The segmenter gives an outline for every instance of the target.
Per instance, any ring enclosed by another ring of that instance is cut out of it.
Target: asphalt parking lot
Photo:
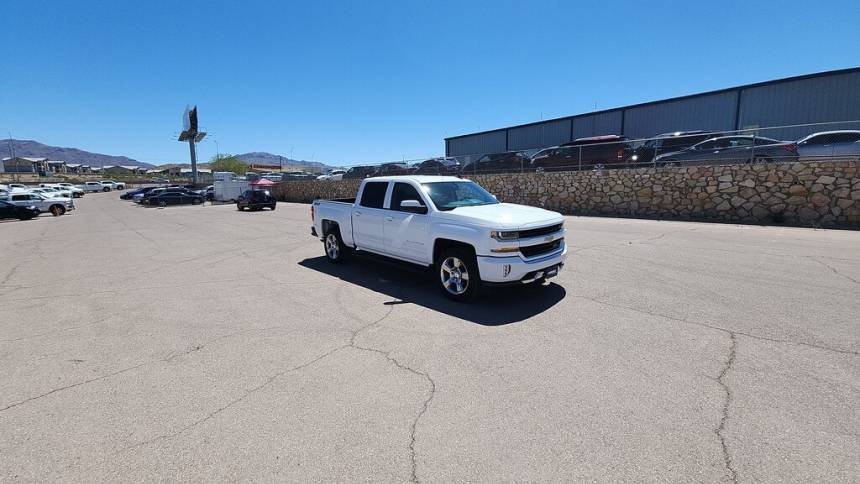
[[[570,251],[567,267],[547,288],[498,290],[470,306],[445,301],[427,276],[361,260],[334,267],[323,258],[322,244],[309,235],[309,206],[281,203],[275,212],[238,213],[233,206],[138,207],[110,193],[85,196],[71,215],[0,224],[0,481],[426,481],[696,481],[858,482],[860,469],[860,232],[572,217],[567,222]]]

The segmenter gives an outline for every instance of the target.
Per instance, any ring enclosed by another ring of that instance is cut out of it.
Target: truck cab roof
[[[377,182],[400,181],[409,181],[421,184],[425,183],[453,181],[458,182],[469,182],[470,180],[452,176],[420,175],[398,175],[394,176],[369,177],[363,180],[366,182]]]

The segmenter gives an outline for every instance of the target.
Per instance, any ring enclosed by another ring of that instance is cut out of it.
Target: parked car
[[[349,168],[343,176],[342,179],[363,179],[373,175],[373,174],[377,172],[377,167],[373,166],[355,166]]]
[[[37,193],[25,192],[13,192],[8,193],[6,201],[14,205],[22,207],[34,207],[41,212],[49,212],[56,217],[64,214],[70,210],[74,210],[74,204],[70,198],[48,197]]]
[[[67,191],[60,190],[52,187],[39,187],[35,188],[31,188],[29,191],[32,193],[37,193],[45,196],[51,198],[59,197],[64,198],[72,198],[71,192]]]
[[[0,200],[0,219],[15,218],[21,220],[28,220],[38,216],[41,211],[34,206],[36,205],[20,206],[16,205],[4,200]]]
[[[99,182],[104,186],[110,189],[104,191],[117,190],[125,190],[125,182],[118,182],[111,180],[104,180]]]
[[[320,200],[313,201],[311,234],[322,240],[326,257],[333,263],[340,263],[354,250],[371,253],[427,267],[433,266],[439,288],[444,295],[456,301],[466,301],[474,298],[482,285],[504,284],[519,285],[544,281],[558,274],[565,261],[567,250],[564,240],[563,217],[558,213],[534,207],[498,202],[494,196],[472,181],[455,177],[410,175],[406,176],[369,178],[362,182],[356,199]]]
[[[798,141],[797,146],[798,156],[801,161],[811,161],[822,158],[844,158],[856,160],[860,157],[860,131],[856,130],[840,130],[814,133]]]
[[[85,192],[82,188],[77,187],[70,183],[64,183],[59,183],[52,185],[55,187],[60,189],[65,190],[70,192],[73,198],[80,198],[84,196]]]
[[[412,174],[421,175],[456,175],[460,173],[462,167],[460,163],[456,158],[450,157],[441,157],[437,158],[429,159],[418,164]]]
[[[337,169],[332,169],[329,173],[318,176],[316,179],[322,181],[337,181],[342,180],[347,170]]]
[[[699,143],[681,151],[661,155],[656,158],[656,163],[663,166],[670,165],[705,164],[719,163],[723,164],[738,163],[762,163],[774,161],[796,161],[798,156],[796,143],[749,135],[735,135],[712,138]]]
[[[617,135],[603,135],[599,136],[581,138],[565,143],[559,146],[575,148],[574,151],[577,167],[601,169],[609,167],[625,166],[634,153],[628,137]],[[534,167],[541,167],[544,163],[536,163]]]
[[[86,192],[90,192],[92,193],[99,192],[108,191],[111,189],[108,187],[106,187],[99,182],[86,182],[79,187]]]
[[[144,199],[150,196],[154,196],[162,192],[167,189],[160,187],[156,187],[144,192],[133,194],[131,200],[137,203],[144,204]]]
[[[378,170],[374,176],[388,176],[405,175],[411,173],[412,169],[406,163],[398,162],[391,163],[385,163],[380,165]]]
[[[199,194],[204,197],[204,200],[209,201],[213,201],[214,199],[214,185],[210,185],[198,191]]]
[[[166,189],[153,195],[144,197],[141,203],[152,206],[162,206],[188,204],[198,205],[204,202],[203,196],[185,189],[177,190]]]
[[[254,190],[247,190],[237,199],[237,209],[240,211],[247,209],[254,211],[262,210],[264,208],[276,209],[276,200],[270,193],[268,190],[253,189]]]
[[[531,160],[524,152],[518,151],[487,154],[482,156],[476,160],[463,165],[461,171],[464,173],[493,173],[516,172],[529,168]]]
[[[641,145],[633,150],[633,154],[630,159],[631,164],[651,164],[658,155],[675,152],[683,150],[708,139],[723,135],[720,133],[708,131],[697,130],[695,131],[680,131],[661,134],[652,139],[647,140]]]
[[[155,189],[156,187],[149,186],[151,187],[143,187],[133,190],[129,190],[122,194],[119,198],[123,200],[133,200],[136,195],[143,195]]]

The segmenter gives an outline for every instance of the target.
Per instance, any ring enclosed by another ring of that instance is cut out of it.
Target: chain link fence
[[[632,169],[650,167],[799,162],[822,160],[860,160],[860,120],[751,128],[734,131],[681,131],[663,134],[649,138],[633,139],[613,134],[577,139],[559,145],[527,150],[450,156],[442,156],[351,166],[324,174],[299,174],[283,177],[283,181],[304,179],[335,180],[412,174],[456,176],[507,173]],[[798,139],[778,139],[775,135],[786,132],[804,132],[810,134]]]

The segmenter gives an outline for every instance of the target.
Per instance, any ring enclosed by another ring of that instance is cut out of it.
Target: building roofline
[[[698,93],[651,101],[583,113],[527,123],[464,134],[443,138],[446,141],[473,136],[506,131],[507,130],[528,127],[548,123],[573,119],[586,116],[597,115],[677,101],[685,100],[752,88],[830,76],[860,72],[860,67],[848,68],[819,72],[759,82]]]

